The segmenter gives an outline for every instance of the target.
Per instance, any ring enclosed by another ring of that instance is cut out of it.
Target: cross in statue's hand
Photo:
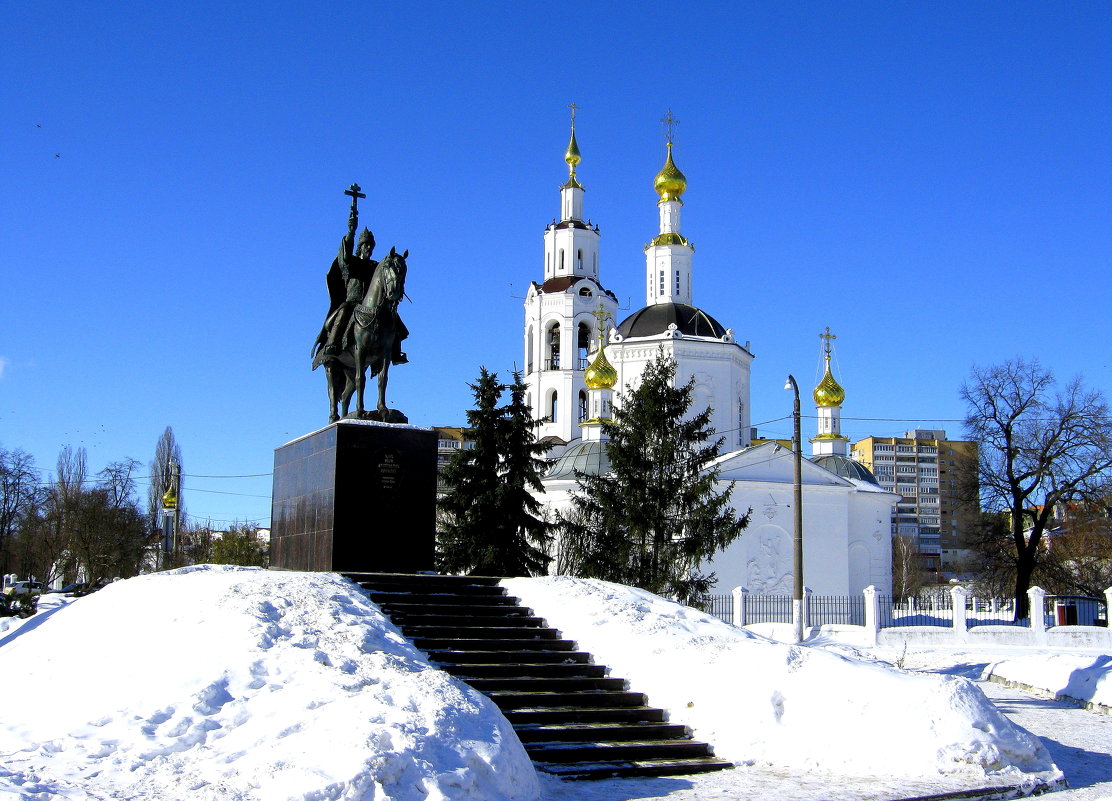
[[[358,222],[358,214],[357,201],[362,198],[366,198],[366,194],[362,193],[358,184],[353,183],[344,193],[352,198],[351,209],[349,217],[349,229],[353,234]]]

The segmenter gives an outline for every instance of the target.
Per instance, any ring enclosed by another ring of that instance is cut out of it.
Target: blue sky
[[[972,365],[1029,356],[1108,393],[1112,383],[1108,351],[1112,204],[1112,6],[1106,3],[689,3],[685,5],[533,3],[138,4],[7,0],[1,7],[0,168],[0,446],[27,450],[49,471],[62,445],[87,447],[92,470],[128,456],[147,462],[165,425],[172,425],[184,454],[187,506],[194,517],[268,522],[269,478],[201,478],[269,473],[274,447],[327,423],[324,376],[310,370],[309,351],[327,306],[324,275],[345,228],[350,182],[367,191],[361,222],[375,230],[379,251],[409,248],[408,364],[392,372],[389,401],[419,425],[462,424],[480,364],[504,374],[522,361],[522,295],[542,274],[542,228],[557,214],[570,102],[576,102],[587,213],[602,228],[601,279],[632,312],[642,305],[643,244],[657,232],[653,177],[664,159],[660,119],[670,107],[678,119],[675,159],[688,178],[683,232],[695,243],[694,301],[753,344],[753,422],[791,413],[783,377],[792,371],[806,388],[818,380],[820,331],[834,330],[840,379],[847,389],[843,430],[854,438],[926,426],[960,433],[959,387]],[[779,419],[761,433],[786,436],[791,425]]]

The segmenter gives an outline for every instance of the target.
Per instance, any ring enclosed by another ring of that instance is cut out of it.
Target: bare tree
[[[15,569],[13,553],[14,540],[20,528],[36,511],[41,502],[41,495],[39,478],[32,456],[19,449],[11,451],[0,448],[0,576]]]
[[[893,596],[901,602],[916,596],[926,583],[926,575],[922,567],[915,537],[905,534],[897,534],[892,537],[892,570]]]
[[[967,491],[976,483],[986,510],[1007,512],[1015,559],[1015,581],[1016,619],[1028,617],[1027,591],[1040,558],[1040,546],[1056,505],[1065,502],[1097,498],[1112,470],[1112,424],[1106,399],[1099,391],[1087,389],[1077,377],[1058,392],[1053,375],[1037,361],[1018,358],[999,365],[974,369],[960,392],[967,405],[966,434],[981,445],[978,465],[963,472]]]
[[[184,532],[187,521],[183,499],[184,494],[180,477],[182,466],[182,454],[180,446],[176,440],[171,426],[167,426],[157,442],[154,457],[150,464],[150,482],[147,493],[147,512],[152,539],[158,541],[161,529],[160,512],[164,495],[174,482],[173,465],[177,465],[178,474],[177,485],[173,487],[177,495],[177,502],[175,526],[177,531]]]
[[[1042,571],[1047,578],[1040,585],[1055,595],[1076,594],[1100,598],[1108,587],[1112,587],[1112,507],[1107,494],[1101,503],[1071,504],[1060,509],[1055,530],[1048,538]]]

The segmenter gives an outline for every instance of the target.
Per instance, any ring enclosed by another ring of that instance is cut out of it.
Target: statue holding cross
[[[341,242],[338,254],[332,263],[326,277],[330,306],[321,330],[314,345],[313,369],[336,359],[349,348],[356,307],[363,301],[370,281],[378,265],[371,257],[376,239],[366,226],[355,243],[355,232],[358,226],[358,200],[366,197],[358,184],[352,184],[344,193],[352,198],[347,231]],[[407,359],[400,349],[400,339],[392,360],[394,364],[406,363]]]
[[[397,306],[404,296],[407,250],[399,255],[394,248],[381,262],[371,259],[376,240],[368,228],[364,228],[356,244],[355,235],[358,225],[358,200],[367,197],[356,183],[343,192],[351,198],[347,231],[326,276],[330,304],[328,313],[313,346],[313,369],[323,366],[327,375],[330,401],[330,422],[336,422],[341,412],[346,415],[353,392],[358,398],[356,416],[388,422],[405,422],[404,415],[385,406],[385,393],[389,366],[409,362],[400,345],[409,333],[397,312]],[[367,414],[364,408],[364,387],[367,370],[379,378],[378,407]]]

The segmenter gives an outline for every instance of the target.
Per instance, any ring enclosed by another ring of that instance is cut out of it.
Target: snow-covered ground
[[[770,642],[641,591],[602,583],[543,579],[509,581],[512,592],[660,705],[740,767],[706,776],[570,783],[535,774],[515,735],[487,699],[430,666],[355,587],[337,576],[207,567],[130,579],[73,602],[46,595],[39,614],[27,621],[0,620],[0,796],[34,799],[180,798],[201,799],[442,799],[580,801],[759,799],[896,799],[1009,783],[1053,781],[1059,764],[1095,754],[1077,799],[1103,799],[1099,774],[1112,763],[1112,739],[1075,746],[1058,737],[1043,742],[1007,721],[971,682],[991,662],[1002,668],[1018,651],[995,659],[957,652],[861,654],[839,647],[795,647]],[[1074,713],[1112,725],[1111,717],[1065,705],[1060,714]],[[887,667],[876,658],[901,662],[916,673]],[[998,685],[983,685],[992,692],[1021,693]]]
[[[48,609],[0,638],[0,791],[29,799],[187,799],[199,801],[308,799],[533,799],[539,791],[534,769],[511,727],[487,698],[429,665],[354,585],[334,574],[293,574],[203,566],[121,581],[60,608]]]

